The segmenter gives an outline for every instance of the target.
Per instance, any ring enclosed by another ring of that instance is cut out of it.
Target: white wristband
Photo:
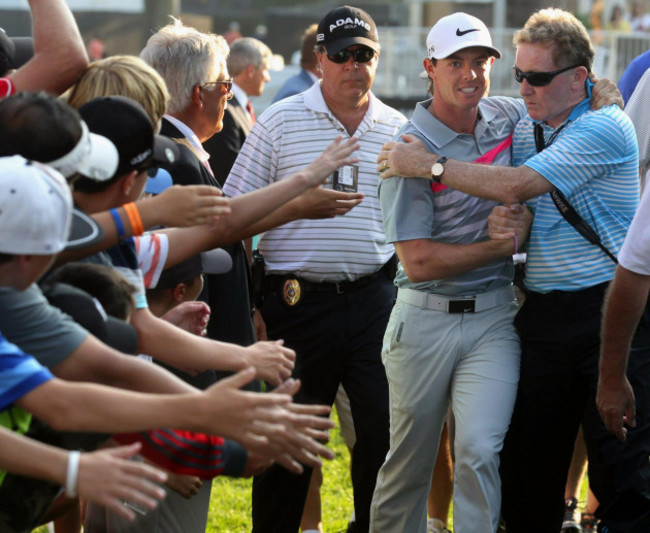
[[[67,471],[65,486],[65,495],[69,498],[75,498],[77,495],[77,483],[80,455],[80,451],[71,451],[68,456]]]

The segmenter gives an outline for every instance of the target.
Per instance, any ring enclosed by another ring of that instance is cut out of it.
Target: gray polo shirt
[[[438,184],[432,190],[432,181],[425,179],[392,178],[380,181],[379,194],[387,242],[395,242],[419,239],[430,239],[438,242],[452,244],[466,244],[488,240],[487,218],[497,202],[480,199]],[[427,109],[431,100],[417,104],[411,119],[394,139],[399,140],[402,133],[413,134],[422,140],[430,151],[457,160],[473,162],[499,146],[511,135],[517,123],[527,112],[523,100],[497,97],[482,100],[479,105],[479,118],[473,135],[457,133],[434,117]],[[411,282],[400,265],[395,281],[395,285],[431,293],[460,296],[478,294],[510,284],[513,277],[512,258],[504,258],[463,274],[447,278],[416,283]],[[493,164],[507,166],[511,165],[511,149],[507,148],[495,155]]]
[[[0,330],[9,341],[21,348],[24,352],[33,356],[44,366],[52,368],[77,349],[89,333],[58,309],[50,305],[36,284],[32,285],[24,291],[18,291],[9,287],[0,287]]]

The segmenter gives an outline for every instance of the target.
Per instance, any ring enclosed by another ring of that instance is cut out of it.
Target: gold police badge
[[[284,282],[283,289],[283,294],[284,300],[287,305],[291,307],[296,306],[300,302],[302,295],[300,283],[297,279],[288,279]]]

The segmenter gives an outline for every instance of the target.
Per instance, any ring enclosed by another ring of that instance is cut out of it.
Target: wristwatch
[[[437,183],[441,183],[441,178],[443,174],[445,169],[444,165],[449,158],[442,156],[432,165],[431,170],[431,180]]]

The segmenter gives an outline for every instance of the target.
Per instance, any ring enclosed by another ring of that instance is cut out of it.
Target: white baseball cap
[[[68,178],[77,173],[97,181],[107,181],[115,175],[119,162],[119,156],[117,148],[108,138],[90,132],[84,120],[80,122],[82,134],[76,146],[64,156],[56,160],[45,163],[59,171],[64,177]]]
[[[441,18],[431,29],[426,40],[427,54],[430,59],[445,59],[459,50],[471,47],[483,47],[489,49],[492,55],[497,58],[501,58],[501,52],[493,46],[491,36],[487,27],[480,19],[465,13],[458,12]]]
[[[0,157],[0,252],[19,255],[24,254],[49,255],[58,253],[65,248],[71,226],[73,205],[70,189],[64,177],[57,171],[40,163],[28,161],[21,156]]]

